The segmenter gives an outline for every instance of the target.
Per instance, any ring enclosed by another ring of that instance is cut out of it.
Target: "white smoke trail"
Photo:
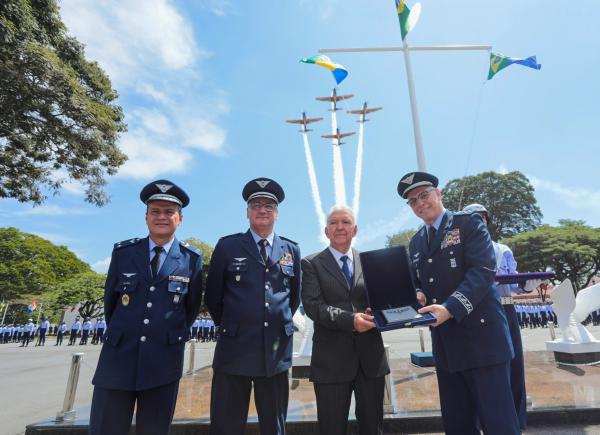
[[[355,172],[354,181],[354,189],[353,206],[352,206],[355,216],[355,221],[358,222],[359,207],[360,195],[362,172],[363,150],[363,142],[364,122],[359,122],[359,130],[357,152]]]
[[[308,137],[306,132],[302,132],[303,139],[305,152],[308,172],[311,189],[314,202],[315,209],[319,222],[321,234],[326,225],[325,215],[322,208],[322,204],[320,196],[316,174],[313,161],[312,156],[309,145]]]
[[[332,139],[333,157],[333,171],[335,195],[335,205],[346,205],[346,196],[344,175],[339,139]],[[336,113],[334,110],[335,104],[333,101],[331,105],[332,134],[335,135],[337,132],[337,118]]]

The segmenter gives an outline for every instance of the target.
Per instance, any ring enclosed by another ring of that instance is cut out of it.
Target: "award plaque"
[[[380,331],[427,325],[436,321],[435,317],[429,313],[420,314],[416,311],[421,307],[417,302],[415,289],[409,264],[406,249],[403,245],[391,248],[362,252],[360,254],[361,262],[369,304],[377,326]]]

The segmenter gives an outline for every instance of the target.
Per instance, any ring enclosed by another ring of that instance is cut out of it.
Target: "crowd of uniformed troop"
[[[46,338],[50,336],[55,338],[55,346],[62,346],[64,337],[68,338],[68,346],[76,345],[79,337],[79,345],[91,344],[96,345],[104,343],[104,335],[106,331],[106,321],[100,316],[93,322],[87,317],[83,322],[77,317],[69,328],[64,321],[59,324],[52,324],[45,317],[39,325],[29,318],[26,324],[12,324],[0,325],[0,344],[21,343],[21,347],[28,347],[30,343],[35,343],[35,346],[45,346]],[[202,313],[193,323],[190,329],[189,338],[204,342],[216,341],[218,336],[214,322],[208,313]]]
[[[293,316],[301,303],[314,324],[310,376],[316,399],[320,435],[345,435],[352,394],[355,399],[355,414],[361,435],[383,434],[384,377],[390,372],[380,332],[368,301],[359,252],[350,245],[358,230],[352,209],[337,205],[329,211],[324,231],[330,246],[302,259],[297,243],[273,232],[279,206],[285,196],[281,185],[267,177],[249,181],[242,190],[249,230],[220,238],[213,252],[203,299],[219,331],[214,352],[210,410],[211,435],[243,435],[252,391],[261,435],[285,435],[289,392],[288,373],[292,363]],[[495,285],[496,276],[516,274],[516,262],[509,247],[492,241],[487,227],[491,218],[484,206],[475,203],[456,213],[445,209],[436,176],[422,172],[410,172],[399,180],[397,192],[424,224],[410,241],[408,261],[420,314],[431,313],[436,319],[430,326],[444,431],[451,435],[506,435],[519,434],[526,425],[526,399],[520,321],[537,326],[536,315],[515,306],[513,294],[524,292],[514,284]],[[139,196],[146,207],[145,219],[150,236],[125,240],[114,245],[105,288],[104,306],[107,327],[93,382],[94,388],[90,416],[90,434],[123,435],[129,433],[134,412],[137,434],[168,434],[172,422],[183,365],[184,344],[191,335],[201,340],[212,340],[210,319],[198,315],[203,293],[201,251],[176,239],[175,231],[183,221],[182,209],[190,203],[186,192],[168,180],[156,180],[143,188]],[[24,327],[33,332],[32,321]],[[83,326],[75,326],[76,337]],[[95,328],[89,323],[88,336]]]
[[[514,304],[517,314],[520,328],[527,328],[532,329],[540,327],[544,328],[548,326],[548,322],[552,322],[557,326],[557,317],[553,309],[552,302],[545,301],[547,302],[528,302],[516,303]]]

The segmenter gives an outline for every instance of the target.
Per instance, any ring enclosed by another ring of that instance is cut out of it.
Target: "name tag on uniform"
[[[190,277],[171,275],[173,276],[169,276],[169,281],[180,281],[184,283],[189,283],[190,281]]]

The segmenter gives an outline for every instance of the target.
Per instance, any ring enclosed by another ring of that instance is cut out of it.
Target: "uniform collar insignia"
[[[165,193],[173,187],[173,185],[163,184],[158,184],[157,182],[156,187],[163,193]]]
[[[262,188],[263,188],[270,183],[270,180],[256,180],[256,183]]]
[[[127,277],[128,278],[129,278],[137,274],[138,273],[123,273],[123,275]]]
[[[410,175],[405,178],[406,179],[401,180],[402,183],[409,184],[409,185],[413,183],[414,175],[415,174],[410,174]]]
[[[234,258],[234,260],[236,260],[238,262],[242,262],[246,260],[248,258],[246,257],[241,257],[239,258]]]

